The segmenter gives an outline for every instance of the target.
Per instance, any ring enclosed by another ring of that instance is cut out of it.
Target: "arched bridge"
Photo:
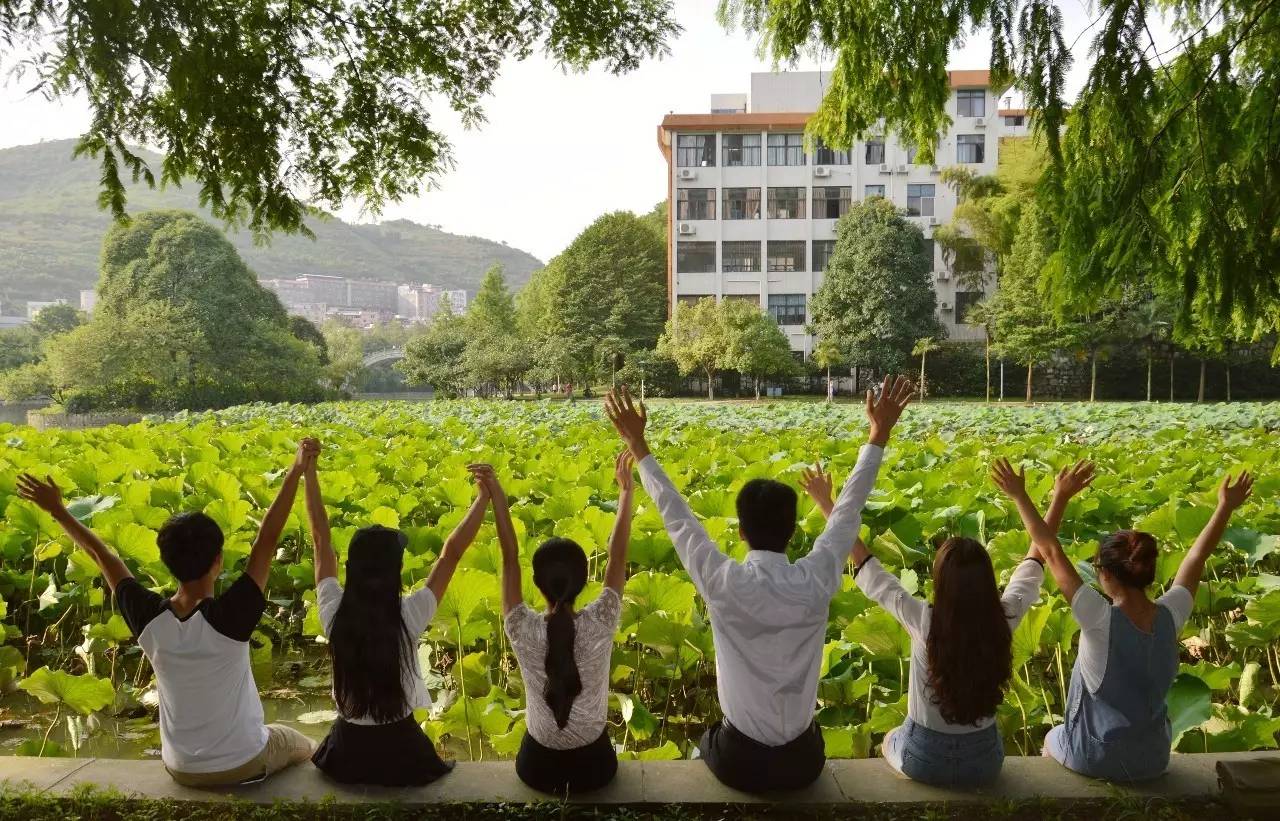
[[[405,357],[405,351],[403,347],[393,347],[373,352],[364,356],[362,362],[365,367],[370,367],[379,363],[404,359]]]

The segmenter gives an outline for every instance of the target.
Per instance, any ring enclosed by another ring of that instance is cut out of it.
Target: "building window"
[[[778,325],[804,325],[807,319],[806,312],[806,294],[769,294],[768,299],[768,313]]]
[[[727,294],[722,297],[725,302],[733,301],[749,303],[758,309],[760,305],[759,296],[755,294]]]
[[[722,250],[722,271],[743,273],[752,272],[759,272],[761,268],[761,246],[759,241],[728,241],[723,243]]]
[[[716,242],[700,242],[677,242],[676,259],[676,271],[680,273],[714,273],[716,269]]]
[[[1025,125],[1025,115],[1006,115],[1004,118],[1004,125],[1009,126],[1021,126]]]
[[[879,197],[883,198],[886,194],[886,187],[882,184],[877,185],[866,185],[864,188],[864,198]]]
[[[687,189],[683,188],[677,190],[677,220],[716,220],[716,188],[703,188]]]
[[[760,205],[761,193],[760,188],[724,188],[723,193],[724,202],[723,219],[732,220],[759,219],[761,211]]]
[[[835,240],[813,240],[813,263],[812,270],[819,272],[825,272],[827,268],[835,247]]]
[[[956,294],[954,315],[956,324],[968,324],[969,314],[974,307],[983,301],[985,294],[980,291],[958,291]]]
[[[805,219],[805,189],[801,187],[770,187],[768,191],[767,215],[769,219]]]
[[[973,135],[957,135],[957,163],[983,163],[985,159],[985,142],[984,135],[977,134]]]
[[[768,272],[802,272],[806,270],[805,259],[806,241],[788,241],[769,240],[767,244]]]
[[[829,148],[819,139],[816,147],[814,161],[815,165],[851,165],[851,154],[850,150],[841,150]]]
[[[877,165],[885,163],[885,144],[883,140],[868,140],[865,144],[865,164],[870,165]]]
[[[677,134],[677,167],[715,167],[715,135]]]
[[[768,134],[768,143],[767,162],[769,166],[801,166],[805,164],[805,158],[803,144],[803,134],[796,133],[792,134]]]
[[[934,216],[934,194],[935,186],[931,184],[907,184],[907,216]]]
[[[957,94],[957,115],[963,117],[985,117],[985,111],[986,93],[985,89],[958,89]]]
[[[708,298],[715,299],[714,295],[708,294],[680,294],[676,298],[678,304],[695,305],[702,300]]]
[[[812,214],[814,219],[837,219],[846,213],[851,203],[851,187],[845,186],[833,186],[819,187],[815,186],[812,191],[813,210]]]
[[[723,134],[721,138],[723,155],[723,165],[727,167],[760,166],[761,134]]]

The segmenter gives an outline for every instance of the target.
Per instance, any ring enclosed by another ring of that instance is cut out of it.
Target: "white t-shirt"
[[[934,694],[928,683],[930,669],[928,663],[927,644],[933,608],[924,600],[909,594],[897,578],[883,568],[877,559],[871,558],[859,569],[855,580],[860,590],[896,618],[911,637],[911,651],[908,700],[908,715],[912,721],[934,731],[950,734],[964,734],[987,728],[995,722],[994,714],[971,725],[955,725],[946,721],[941,714]],[[1037,601],[1044,575],[1043,567],[1035,560],[1024,560],[1013,573],[1001,598],[1011,632],[1015,630],[1027,612]]]
[[[268,737],[261,703],[251,669],[248,642],[265,609],[265,597],[252,578],[243,574],[219,597],[204,600],[181,620],[170,608],[170,600],[144,587],[132,576],[121,581],[114,594],[118,609],[153,667],[157,683],[162,760],[169,770],[192,774],[227,772],[245,764],[264,751]]]
[[[1109,654],[1110,629],[1113,605],[1101,594],[1086,583],[1080,587],[1071,603],[1072,612],[1081,629],[1076,665],[1088,690],[1095,694],[1100,687],[1105,676]],[[1156,600],[1156,604],[1168,610],[1172,618],[1175,634],[1179,634],[1194,609],[1194,599],[1189,590],[1176,584]]]
[[[574,700],[566,727],[560,729],[543,695],[546,684],[545,661],[548,643],[546,617],[522,602],[506,616],[505,630],[519,664],[525,685],[527,730],[536,741],[546,747],[559,750],[575,749],[596,742],[604,731],[607,720],[610,664],[614,637],[619,627],[621,615],[621,598],[615,590],[605,587],[597,599],[575,614],[574,657],[583,689]]]
[[[400,599],[402,619],[410,636],[417,637],[425,631],[438,606],[435,596],[427,586],[423,587]],[[429,708],[432,703],[421,672],[415,646],[403,661],[402,670],[402,683],[410,711]],[[320,622],[326,638],[330,635],[334,621],[343,597],[343,589],[335,577],[329,577],[320,581],[317,587],[317,603]],[[343,719],[349,723],[363,725],[375,725],[380,723],[368,717],[354,718],[344,715]]]

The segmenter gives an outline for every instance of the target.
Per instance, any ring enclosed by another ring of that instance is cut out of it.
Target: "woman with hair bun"
[[[526,693],[526,731],[516,761],[516,772],[523,782],[536,790],[560,795],[590,791],[607,785],[617,772],[617,755],[607,733],[608,683],[614,638],[621,619],[621,595],[626,579],[626,556],[629,543],[634,489],[631,458],[625,450],[615,461],[615,474],[619,487],[616,521],[611,536],[603,590],[596,599],[575,613],[574,603],[588,581],[588,563],[584,549],[571,539],[552,537],[539,546],[532,557],[533,581],[547,603],[546,614],[536,612],[523,601],[519,549],[505,494],[492,470],[484,467],[479,474],[491,497],[503,560],[503,606],[506,632],[522,672]]]
[[[1084,583],[1053,532],[1040,517],[1025,490],[1025,473],[1016,473],[1005,459],[993,467],[993,480],[1016,505],[1035,546],[1040,549],[1082,632],[1062,724],[1053,728],[1045,739],[1044,754],[1082,775],[1127,783],[1157,778],[1167,770],[1171,745],[1171,727],[1165,699],[1179,668],[1180,632],[1194,609],[1194,597],[1208,558],[1219,542],[1232,515],[1249,497],[1254,480],[1248,472],[1224,477],[1218,489],[1218,507],[1181,564],[1170,589],[1153,602],[1147,594],[1155,579],[1158,548],[1152,534],[1136,531],[1119,531],[1103,539],[1094,562],[1098,580],[1106,597]]]

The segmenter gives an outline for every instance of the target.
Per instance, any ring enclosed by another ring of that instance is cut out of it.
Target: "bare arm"
[[[1062,519],[1071,498],[1090,486],[1095,476],[1095,465],[1085,460],[1081,460],[1072,466],[1064,467],[1056,477],[1050,505],[1044,519],[1047,526],[1056,534],[1060,533]],[[1045,561],[1033,542],[1027,558]]]
[[[619,495],[616,518],[609,545],[609,556],[605,574],[605,586],[621,594],[626,582],[627,553],[631,534],[634,490],[634,480],[632,475],[634,461],[628,450],[624,450],[617,457],[615,475],[619,485]]]
[[[305,491],[305,500],[314,548],[314,564],[315,578],[317,585],[326,578],[333,578],[337,576],[337,556],[332,546],[330,524],[323,501],[318,476],[317,458],[313,456],[307,462],[304,469]]]
[[[463,555],[473,542],[483,522],[486,509],[489,503],[489,492],[477,476],[477,495],[464,518],[446,539],[440,554],[428,576],[426,586],[432,591],[437,601],[441,601]],[[487,464],[468,467],[476,477],[476,468],[488,468]]]
[[[834,508],[833,489],[833,481],[820,462],[816,462],[812,468],[807,468],[803,471],[800,482],[801,486],[813,500],[825,518],[829,519]],[[859,535],[855,538],[850,559],[856,570],[860,568],[873,556]]]
[[[523,603],[523,596],[518,541],[510,515],[509,502],[495,474],[490,470],[480,472],[479,476],[482,483],[488,490],[493,507],[498,538],[503,559],[502,576],[502,599],[504,616]]]
[[[92,531],[72,515],[65,506],[60,490],[49,476],[43,481],[24,473],[16,480],[19,497],[30,502],[51,515],[75,543],[89,554],[99,568],[109,587],[113,592],[121,581],[132,577],[132,573],[120,558]]]
[[[1173,583],[1186,588],[1194,598],[1201,580],[1207,559],[1220,542],[1232,514],[1250,497],[1254,479],[1246,470],[1233,481],[1229,474],[1224,477],[1218,489],[1218,504],[1213,515],[1180,565]]]
[[[299,444],[295,460],[286,473],[281,488],[264,517],[251,549],[244,573],[256,583],[260,590],[265,590],[271,564],[280,538],[295,500],[305,461],[319,446],[315,439],[304,438]]]
[[[1033,545],[1033,553],[1038,550],[1066,600],[1070,603],[1083,583],[1074,565],[1064,552],[1055,532],[1040,515],[1025,489],[1025,472],[1016,472],[1006,459],[999,459],[994,464],[992,470],[993,481],[1014,503]]]

